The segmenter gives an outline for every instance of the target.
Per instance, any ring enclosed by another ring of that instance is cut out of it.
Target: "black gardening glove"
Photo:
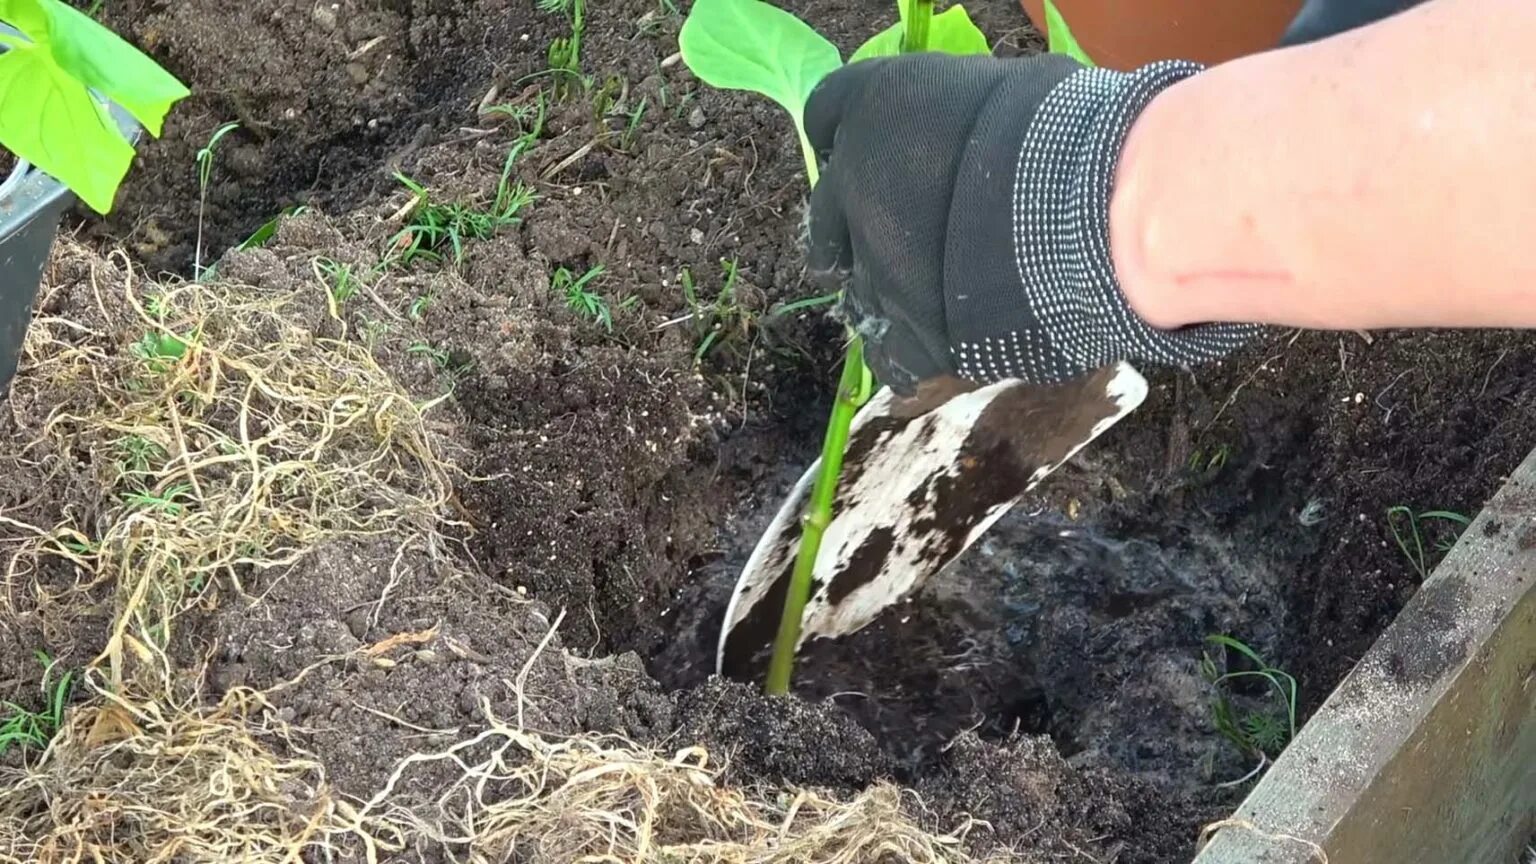
[[[1259,331],[1252,325],[1216,324],[1166,331],[1150,327],[1126,304],[1109,253],[1108,208],[1113,175],[1126,132],[1141,109],[1163,88],[1200,70],[1192,63],[1163,61],[1130,73],[1088,68],[1061,54],[1009,59],[928,53],[856,62],[827,76],[810,95],[805,114],[807,133],[824,166],[809,209],[809,268],[824,287],[846,291],[841,311],[864,339],[867,362],[879,380],[905,396],[921,381],[945,373],[984,383],[1010,377],[1050,384],[1117,360],[1186,366],[1220,357]]]
[[[1424,0],[1306,0],[1280,41],[1281,46],[1297,45],[1333,36],[1378,21],[1418,5]]]

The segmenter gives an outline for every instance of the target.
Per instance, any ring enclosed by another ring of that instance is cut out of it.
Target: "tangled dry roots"
[[[353,847],[399,848],[399,839],[386,824],[356,821],[350,806],[327,793],[320,764],[305,758],[280,758],[273,753],[282,731],[263,725],[261,694],[236,688],[213,708],[146,701],[130,703],[97,690],[91,703],[73,711],[41,761],[28,769],[0,769],[0,861],[6,864],[70,862],[266,862],[320,860],[316,855]],[[369,835],[369,828],[381,832],[382,840]]]
[[[219,282],[139,286],[130,266],[91,261],[89,282],[100,319],[89,322],[42,315],[31,325],[26,350],[28,369],[15,383],[12,400],[22,406],[47,406],[34,447],[56,454],[84,451],[104,491],[103,511],[93,524],[20,525],[33,536],[12,559],[11,572],[50,556],[73,563],[83,590],[105,581],[116,586],[115,629],[102,654],[121,683],[125,657],[152,661],[164,650],[175,617],[224,579],[238,591],[241,572],[286,565],[327,539],[384,534],[404,538],[434,531],[451,487],[426,426],[426,405],[417,405],[360,344],[311,333],[294,310],[314,298]]]
[[[407,757],[369,802],[351,802],[330,791],[323,765],[298,746],[259,691],[236,687],[212,705],[197,689],[203,670],[176,669],[170,648],[173,621],[196,602],[240,587],[241,574],[291,563],[326,540],[367,535],[430,537],[442,526],[451,466],[440,458],[424,412],[358,343],[317,335],[301,323],[306,315],[326,323],[323,300],[215,283],[138,284],[131,270],[63,241],[55,254],[89,280],[54,289],[78,292],[69,306],[86,320],[43,314],[34,323],[9,405],[19,427],[36,437],[13,459],[45,487],[86,488],[98,506],[31,519],[47,508],[24,507],[0,518],[9,557],[0,614],[27,583],[39,614],[60,614],[109,588],[114,624],[46,752],[0,762],[0,862],[133,862],[468,861],[861,864],[868,862],[964,863],[968,823],[955,833],[934,836],[920,826],[897,788],[881,784],[846,802],[797,789],[742,790],[723,784],[703,751],[692,747],[668,756],[613,737],[547,737],[497,719],[484,702],[485,730],[446,749]],[[50,589],[42,577],[62,570],[74,584]]]
[[[952,834],[937,836],[918,826],[903,809],[900,790],[891,785],[875,785],[850,801],[833,800],[805,790],[763,790],[759,796],[721,784],[703,748],[689,747],[670,756],[637,746],[619,737],[594,735],[554,739],[509,726],[491,715],[489,702],[481,702],[489,728],[440,752],[412,755],[398,766],[382,790],[360,810],[361,820],[383,814],[403,832],[429,838],[471,861],[602,862],[717,862],[724,864],[863,864],[867,862],[914,862],[920,864],[971,862],[963,847],[971,822]],[[420,764],[450,761],[462,774],[438,798],[434,814],[390,808],[392,792]]]
[[[97,690],[93,703],[74,712],[41,761],[28,769],[0,769],[0,861],[4,864],[102,862],[254,862],[419,860],[431,848],[458,862],[526,861],[540,864],[718,862],[722,864],[965,864],[974,860],[963,849],[970,823],[951,835],[931,835],[907,816],[897,788],[880,784],[845,802],[801,790],[766,790],[759,797],[721,784],[703,749],[690,747],[669,757],[611,736],[552,738],[513,728],[491,717],[489,728],[444,750],[407,757],[374,799],[357,806],[329,793],[322,766],[311,758],[279,758],[275,750],[297,750],[257,692],[237,687],[214,708],[146,702],[132,704]],[[434,809],[396,802],[395,792],[418,765],[447,761],[461,773],[439,796]]]

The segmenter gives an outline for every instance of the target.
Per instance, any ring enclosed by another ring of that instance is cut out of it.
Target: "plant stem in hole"
[[[802,536],[773,651],[765,689],[769,695],[782,695],[788,692],[805,606],[809,598],[814,567],[823,534],[831,520],[839,476],[853,418],[858,409],[869,398],[870,378],[863,361],[862,341],[855,336],[847,349],[836,395],[822,450],[820,467],[807,510],[802,519]]]
[[[783,695],[788,693],[805,606],[809,599],[816,560],[823,534],[830,522],[844,453],[854,415],[869,397],[873,388],[871,375],[863,360],[862,341],[855,336],[847,349],[839,385],[824,440],[819,471],[806,513],[802,517],[802,535],[773,650],[765,690],[769,695]],[[927,50],[929,25],[933,12],[933,0],[897,0],[907,4],[906,28],[902,41],[902,53],[917,53]],[[817,165],[808,143],[802,132],[801,141],[810,186],[814,187],[818,177]]]
[[[907,24],[902,43],[902,53],[919,53],[927,50],[929,25],[933,12],[934,0],[899,0],[908,4]]]

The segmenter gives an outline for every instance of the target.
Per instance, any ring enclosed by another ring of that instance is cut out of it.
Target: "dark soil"
[[[3,182],[10,174],[17,163],[15,155],[1,147],[0,150],[0,182]]]
[[[700,87],[672,56],[679,19],[649,0],[619,0],[590,8],[583,53],[605,107],[584,96],[551,102],[539,140],[512,173],[539,193],[520,224],[466,245],[463,259],[390,270],[348,305],[349,338],[365,339],[420,399],[451,392],[441,430],[474,482],[459,482],[460,541],[431,549],[351,540],[329,546],[285,572],[252,578],[248,595],[189,619],[177,646],[185,663],[206,657],[210,697],[238,683],[266,689],[344,794],[368,797],[403,757],[477,727],[485,706],[550,731],[613,730],[662,746],[697,740],[729,755],[734,780],[810,782],[848,791],[892,775],[924,794],[941,824],[967,814],[993,823],[985,839],[1055,856],[1163,864],[1188,860],[1200,825],[1227,813],[1244,791],[1214,786],[1248,770],[1212,727],[1200,662],[1208,633],[1231,633],[1300,679],[1303,717],[1316,707],[1422,581],[1387,529],[1388,506],[1474,512],[1536,443],[1536,343],[1522,334],[1484,333],[1277,334],[1196,375],[1155,370],[1149,401],[1014,512],[908,609],[802,661],[799,702],[770,701],[743,684],[707,680],[725,598],[759,531],[820,442],[838,331],[818,314],[772,319],[772,305],[809,296],[796,239],[805,195],[794,137],[776,105]],[[187,81],[197,95],[173,113],[164,140],[147,144],[114,218],[86,233],[102,244],[123,242],[149,271],[190,272],[200,212],[207,250],[226,250],[294,203],[324,211],[286,220],[268,244],[221,259],[218,276],[269,290],[313,284],[319,258],[368,274],[393,247],[407,195],[392,172],[416,178],[440,201],[487,206],[511,144],[533,121],[475,111],[482,102],[533,107],[558,17],[510,0],[245,4],[137,1],[107,4],[107,21]],[[30,650],[53,639],[87,644],[102,610],[71,617],[68,641],[44,607],[20,602],[0,625],[0,697],[36,701]],[[734,261],[741,310],[699,369],[692,356],[701,338],[678,287],[684,267],[709,298],[724,282],[723,260]],[[5,512],[95,507],[89,483],[67,477],[42,485],[31,460],[17,460],[0,505]],[[884,1],[790,3],[848,51],[890,14]],[[602,265],[595,289],[612,307],[612,331],[571,311],[549,278]],[[995,2],[972,12],[1005,53],[1039,47],[1016,4]],[[381,664],[324,659],[399,633],[431,633]],[[223,141],[203,205],[193,155],[228,120],[243,126]],[[34,433],[46,410],[0,414],[5,435]],[[86,314],[90,292],[55,290],[53,311]],[[54,272],[53,285],[86,285],[90,274]],[[632,137],[624,134],[641,99],[648,106]],[[507,687],[526,671],[526,703]]]

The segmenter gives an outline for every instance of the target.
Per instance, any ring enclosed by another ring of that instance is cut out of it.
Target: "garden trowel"
[[[898,397],[887,387],[874,394],[853,420],[832,517],[821,541],[797,651],[811,640],[847,636],[869,624],[882,611],[908,597],[964,551],[1033,487],[1142,402],[1147,392],[1146,380],[1128,364],[1118,362],[1057,385],[1033,385],[1014,379],[983,386],[949,377],[926,380],[911,397]],[[734,678],[744,674],[771,651],[799,546],[801,519],[819,467],[819,459],[806,470],[759,542],[741,574],[726,613],[717,652],[717,672]]]

